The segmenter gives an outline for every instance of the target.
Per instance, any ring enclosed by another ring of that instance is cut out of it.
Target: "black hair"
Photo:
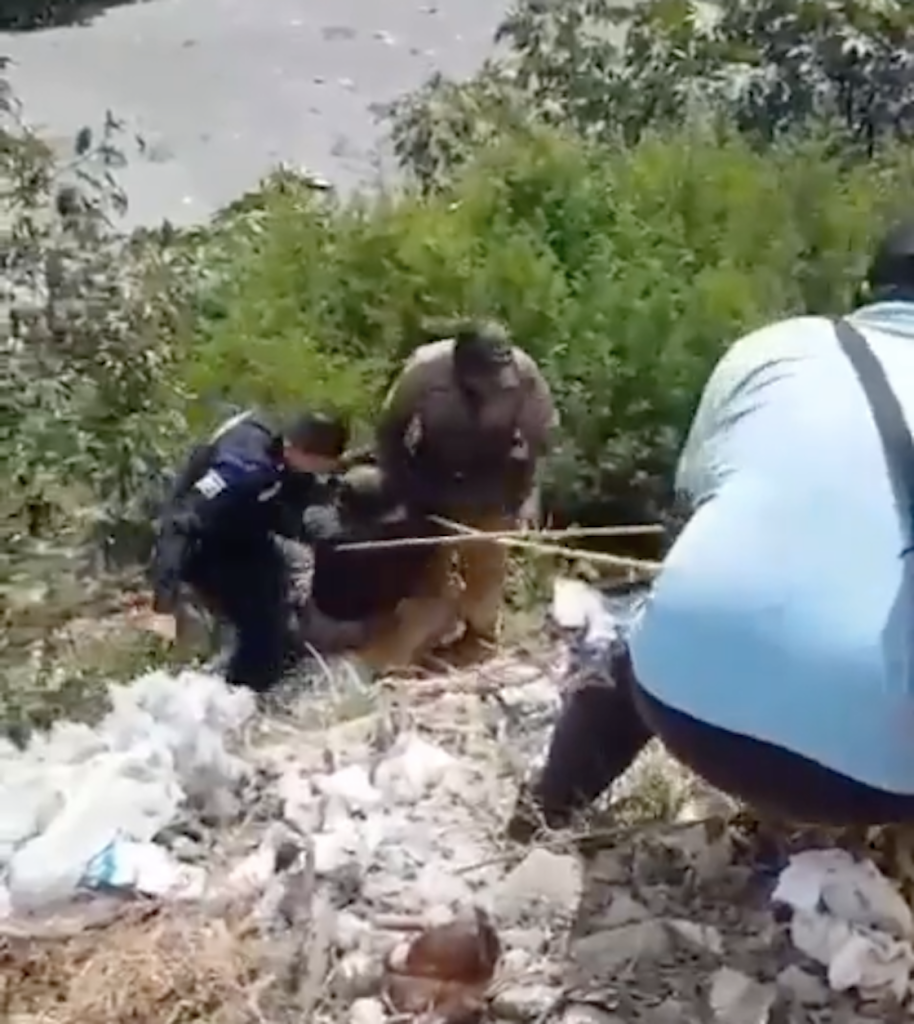
[[[488,372],[511,363],[513,359],[513,347],[506,330],[496,323],[465,323],[458,328],[454,336],[454,360],[458,373],[471,373]]]
[[[291,421],[283,432],[283,436],[287,443],[301,451],[330,458],[336,458],[342,455],[349,443],[350,429],[347,420],[339,415],[327,412],[305,412]]]
[[[342,479],[341,503],[346,514],[357,519],[372,519],[387,515],[395,511],[400,506],[400,501],[389,480],[379,467],[366,464],[352,468]]]
[[[908,220],[897,224],[888,231],[878,246],[871,262],[867,278],[868,289],[871,300],[882,301],[895,298],[914,301],[914,220]]]

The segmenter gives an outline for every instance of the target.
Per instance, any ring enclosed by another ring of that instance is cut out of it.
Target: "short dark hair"
[[[868,285],[873,296],[888,295],[895,293],[904,293],[909,296],[914,296],[914,219],[898,223],[889,230],[878,245],[871,262],[868,274]]]
[[[291,420],[283,432],[283,436],[286,442],[297,449],[310,454],[334,458],[341,456],[349,443],[350,431],[348,421],[338,414],[318,411],[308,411]]]
[[[492,322],[469,322],[459,326],[454,335],[454,358],[458,371],[469,372],[485,372],[505,366],[513,361],[514,351],[508,332],[499,324]]]

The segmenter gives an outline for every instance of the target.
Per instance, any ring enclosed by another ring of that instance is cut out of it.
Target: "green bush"
[[[778,316],[800,311],[845,309],[858,285],[871,241],[890,215],[910,202],[910,156],[903,150],[887,151],[867,166],[845,167],[815,141],[785,145],[761,155],[743,140],[698,130],[642,139],[635,148],[616,148],[529,126],[478,155],[450,185],[430,195],[412,192],[341,204],[284,180],[265,190],[255,208],[227,216],[209,254],[213,275],[201,303],[202,327],[185,372],[198,395],[282,405],[331,398],[364,421],[371,416],[403,352],[429,335],[428,325],[458,316],[484,314],[504,318],[518,342],[538,359],[555,390],[563,416],[562,442],[550,470],[548,503],[566,516],[649,517],[662,511],[673,461],[704,381],[718,354],[742,332]]]

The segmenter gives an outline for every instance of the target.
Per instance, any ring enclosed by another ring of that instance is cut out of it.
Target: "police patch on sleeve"
[[[212,500],[226,489],[227,483],[223,476],[215,470],[211,469],[194,485],[194,489],[200,493],[208,500]]]

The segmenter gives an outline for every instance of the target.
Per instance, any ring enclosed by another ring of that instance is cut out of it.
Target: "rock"
[[[313,784],[323,796],[335,798],[343,803],[349,813],[366,813],[378,807],[383,801],[382,793],[371,783],[367,770],[360,765],[351,765],[329,775],[319,776]]]
[[[335,928],[334,937],[335,946],[340,952],[347,953],[359,949],[366,945],[371,933],[369,924],[356,914],[346,910],[341,910],[335,917],[334,924]]]
[[[598,883],[610,885],[623,885],[629,881],[629,873],[618,854],[612,850],[599,850],[588,862],[586,871],[588,883]]]
[[[387,1016],[383,1003],[378,998],[357,998],[350,1008],[349,1015],[349,1024],[385,1024]]]
[[[534,954],[543,952],[548,946],[548,935],[541,928],[514,928],[501,930],[503,944],[507,950],[521,950]]]
[[[171,850],[175,857],[183,862],[194,863],[198,863],[206,859],[207,852],[202,844],[186,836],[176,836],[170,845]]]
[[[318,877],[329,878],[340,872],[345,872],[353,862],[358,863],[362,842],[356,826],[350,821],[345,828],[341,827],[321,833],[317,833],[312,836],[315,871]]]
[[[674,997],[670,997],[651,1011],[648,1017],[650,1024],[682,1024],[690,1019],[692,1015],[686,1004],[682,1001]]]
[[[772,985],[764,985],[740,972],[729,968],[723,968],[716,972],[711,981],[710,1000],[711,1008],[719,1024],[766,1024],[776,997],[776,988]]]
[[[531,968],[534,959],[531,953],[523,949],[513,948],[503,953],[499,966],[500,974],[510,978],[516,978],[523,977]]]
[[[824,1006],[829,1002],[830,996],[827,986],[821,979],[812,973],[796,965],[790,965],[777,976],[777,986],[784,995],[796,1003],[806,1006]]]
[[[283,819],[302,835],[308,835],[318,830],[320,819],[320,803],[313,790],[309,779],[301,776],[297,770],[285,772],[279,779],[276,789],[282,808]]]
[[[562,989],[536,983],[532,984],[517,984],[504,987],[497,992],[490,1003],[495,1016],[506,1020],[519,1022],[534,1021],[544,1018],[561,997]]]
[[[446,776],[459,765],[457,759],[443,749],[428,742],[415,733],[403,733],[396,741],[390,753],[380,764],[375,772],[374,783],[378,790],[390,800],[406,803],[413,803],[422,798],[431,788],[444,782]]]
[[[576,913],[583,889],[582,867],[578,858],[570,854],[556,854],[541,848],[530,852],[524,860],[496,886],[492,898],[492,911],[502,924],[520,925],[555,917],[568,920]]]
[[[673,932],[687,944],[699,950],[711,953],[717,956],[723,955],[724,945],[721,934],[715,927],[686,919],[671,919],[668,923]]]
[[[617,890],[613,896],[609,908],[598,916],[598,922],[595,926],[601,929],[612,929],[625,925],[646,920],[652,916],[648,908],[633,898],[623,890]]]
[[[670,830],[660,840],[661,846],[681,856],[684,866],[689,867],[700,881],[711,881],[720,876],[732,863],[733,853],[731,836],[725,825],[717,819],[697,822]]]
[[[625,1024],[622,1018],[615,1014],[596,1005],[585,1003],[578,1003],[567,1007],[560,1018],[561,1024]],[[686,1018],[681,1018],[676,1024],[680,1024]]]
[[[670,933],[662,922],[655,920],[646,920],[595,933],[574,941],[571,948],[571,958],[578,972],[590,978],[604,977],[614,973],[623,966],[634,962],[661,958],[669,952],[671,944]]]
[[[376,995],[381,991],[384,972],[382,959],[361,951],[356,951],[346,955],[339,961],[332,977],[331,988],[334,995],[348,1002]]]

